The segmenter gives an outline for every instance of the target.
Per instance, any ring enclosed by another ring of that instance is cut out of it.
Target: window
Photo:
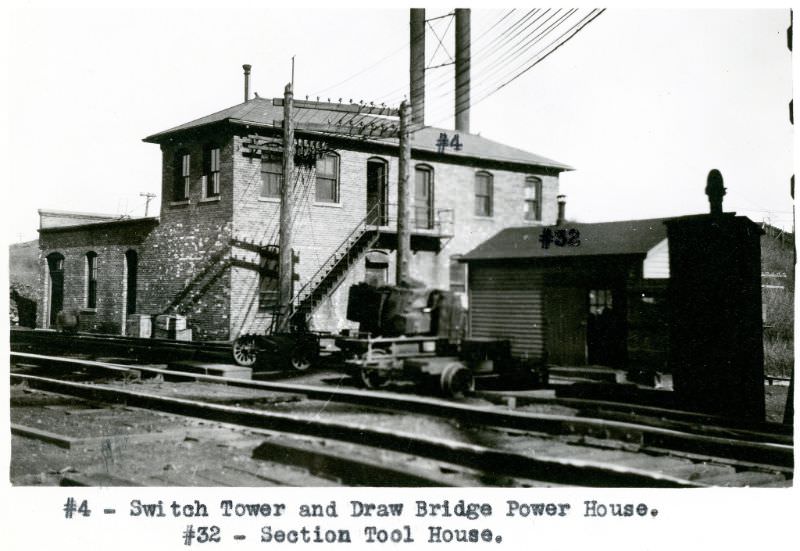
[[[450,257],[450,291],[458,293],[466,293],[466,269],[467,267],[465,263],[459,262],[461,255],[454,255]]]
[[[87,280],[86,291],[86,308],[93,309],[97,308],[97,254],[93,252],[86,253],[86,276]]]
[[[493,182],[492,175],[487,172],[478,172],[475,177],[475,215],[488,217],[492,216]]]
[[[277,247],[261,250],[260,257],[259,288],[259,311],[272,311],[278,308],[279,304],[279,281],[278,277],[279,265],[279,259]]]
[[[541,204],[542,182],[538,177],[526,177],[525,183],[524,196],[524,220],[537,221],[541,220]]]
[[[589,305],[591,314],[599,315],[603,313],[603,312],[612,308],[612,290],[601,289],[599,290],[589,290]]]
[[[279,198],[281,194],[281,184],[283,179],[282,172],[282,157],[278,154],[273,153],[262,156],[261,169],[261,176],[262,184],[260,196],[265,197]]]
[[[316,161],[316,202],[336,203],[339,201],[338,192],[339,158],[335,153],[328,152]]]
[[[420,229],[433,229],[433,170],[430,166],[420,165],[415,167],[414,198],[414,227]]]
[[[185,201],[189,198],[190,182],[190,154],[184,151],[176,153],[175,164],[174,162],[175,174],[173,184],[173,201]]]
[[[215,145],[211,144],[204,147],[204,172],[205,180],[204,197],[209,198],[219,197],[220,193],[220,148]]]

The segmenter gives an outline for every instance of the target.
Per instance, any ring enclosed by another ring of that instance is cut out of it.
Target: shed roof
[[[232,123],[277,128],[275,123],[283,120],[283,107],[274,105],[272,99],[254,98],[245,102],[149,136],[144,138],[144,142],[159,143],[178,133],[225,121]],[[452,148],[446,148],[441,157],[472,158],[522,164],[553,169],[558,171],[573,170],[569,165],[473,134],[458,132],[462,148],[457,151]],[[427,126],[418,130],[412,134],[412,150],[439,153],[436,144],[440,134],[445,133],[452,137],[454,130]],[[325,123],[342,119],[344,112],[317,108],[294,107],[297,114],[296,118],[304,123]],[[398,120],[378,117],[358,115],[358,121],[366,124],[372,121],[389,122]],[[367,138],[366,142],[390,145],[398,144],[396,138]],[[352,118],[349,114],[344,120]]]
[[[502,230],[462,257],[463,261],[511,259],[555,258],[606,255],[645,255],[648,251],[667,237],[665,222],[671,218],[652,218],[654,219],[631,220],[597,223],[578,223],[561,225],[558,229],[574,229],[578,231],[580,243],[576,246],[557,246],[551,243],[548,248],[543,248],[540,238],[545,227],[538,226],[513,227]]]

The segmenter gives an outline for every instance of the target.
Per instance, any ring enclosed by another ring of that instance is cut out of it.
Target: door
[[[47,256],[48,265],[50,276],[50,291],[49,326],[55,326],[57,314],[63,309],[63,301],[64,273],[63,269],[64,257],[57,253]]]
[[[545,304],[548,362],[552,364],[564,366],[577,366],[586,364],[586,328],[587,314],[586,293],[584,289],[565,287],[550,287],[546,289]]]
[[[415,216],[414,227],[421,229],[433,229],[433,174],[432,169],[425,167],[416,167],[415,172],[415,184],[414,207]]]
[[[136,313],[137,289],[138,254],[133,250],[128,250],[125,255],[126,259],[127,281],[126,312],[128,316]]]
[[[370,159],[367,163],[367,194],[366,203],[368,219],[368,224],[384,226],[388,224],[387,215],[387,203],[386,199],[387,193],[387,166],[386,162],[380,159]]]

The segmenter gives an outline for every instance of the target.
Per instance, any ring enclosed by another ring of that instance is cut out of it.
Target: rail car
[[[422,286],[410,285],[376,287],[360,284],[351,287],[348,299],[348,319],[359,323],[361,332],[353,336],[343,335],[335,339],[336,346],[342,351],[344,368],[367,388],[380,388],[398,381],[409,381],[433,388],[448,396],[461,396],[474,390],[476,378],[508,378],[527,379],[526,383],[532,385],[547,384],[547,370],[545,365],[535,365],[512,356],[510,341],[503,339],[465,339],[465,312],[458,297],[449,291],[431,290]]]
[[[237,364],[248,367],[269,363],[274,367],[303,371],[311,368],[320,361],[321,339],[332,340],[339,352],[338,366],[366,388],[381,388],[400,381],[416,383],[434,389],[448,396],[461,396],[474,390],[476,379],[513,379],[529,386],[545,385],[548,379],[546,366],[513,357],[510,342],[505,339],[472,339],[465,336],[466,313],[458,297],[449,291],[433,290],[415,282],[393,286],[374,287],[361,282],[349,289],[347,319],[359,324],[359,332],[335,335],[307,332],[292,332],[262,335],[246,334],[235,339],[232,349],[233,357]]]

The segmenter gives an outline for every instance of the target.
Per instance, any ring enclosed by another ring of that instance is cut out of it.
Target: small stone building
[[[270,332],[277,299],[275,264],[280,204],[282,107],[272,99],[255,98],[216,113],[150,136],[144,141],[159,145],[162,152],[161,207],[159,217],[136,219],[41,210],[40,237],[42,292],[39,302],[38,327],[52,327],[58,309],[80,309],[82,329],[121,333],[130,314],[184,314],[196,340],[229,340],[244,332]],[[353,283],[393,284],[396,245],[398,145],[395,139],[354,137],[322,132],[296,132],[295,206],[291,213],[296,278],[292,304],[314,330],[336,331],[353,326],[346,319],[347,288]],[[559,175],[567,165],[475,135],[445,129],[425,127],[413,133],[411,177],[413,199],[411,276],[431,286],[466,292],[465,271],[459,257],[508,226],[536,227],[556,223]],[[309,104],[295,108],[296,120],[321,123],[344,116],[331,104]],[[448,147],[442,147],[442,135],[447,135]]]

